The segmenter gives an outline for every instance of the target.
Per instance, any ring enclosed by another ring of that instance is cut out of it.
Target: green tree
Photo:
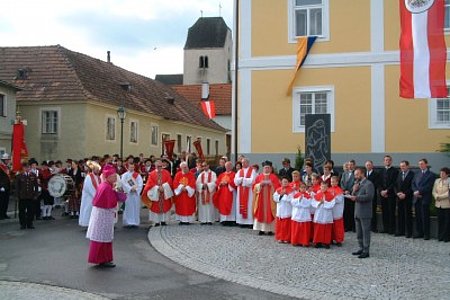
[[[302,153],[301,147],[299,145],[297,148],[297,153],[295,161],[295,169],[300,170],[303,168],[304,162],[304,157]]]
[[[448,153],[446,154],[450,155],[450,142],[445,142],[447,143],[441,143],[441,147],[440,150],[437,151]]]

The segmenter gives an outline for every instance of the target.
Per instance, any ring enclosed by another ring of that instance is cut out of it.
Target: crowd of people
[[[441,168],[438,179],[429,169],[427,159],[421,159],[418,163],[418,172],[413,172],[408,161],[401,161],[398,168],[393,166],[392,157],[388,155],[384,157],[382,170],[376,171],[372,161],[366,161],[363,167],[356,167],[355,161],[346,162],[340,175],[336,172],[333,161],[329,160],[317,171],[311,159],[306,159],[303,167],[299,170],[292,169],[289,159],[284,159],[280,170],[275,172],[270,161],[264,161],[261,165],[251,164],[248,158],[241,156],[234,165],[225,157],[220,158],[217,166],[210,167],[208,161],[199,159],[192,154],[183,153],[171,159],[166,156],[144,158],[143,153],[136,157],[130,156],[123,160],[117,155],[106,155],[78,161],[67,159],[65,167],[61,161],[43,161],[39,167],[35,159],[23,163],[21,172],[13,175],[9,168],[9,157],[4,155],[0,170],[0,218],[8,218],[6,211],[13,176],[19,204],[20,229],[34,228],[33,219],[53,220],[52,209],[55,205],[63,205],[65,215],[78,219],[80,226],[88,228],[88,237],[96,243],[104,240],[93,240],[92,219],[99,220],[104,208],[117,221],[118,210],[123,209],[123,225],[130,228],[140,226],[140,212],[143,203],[149,212],[149,220],[156,226],[166,226],[173,212],[180,225],[189,225],[196,221],[207,226],[219,221],[223,226],[238,226],[255,230],[261,235],[275,235],[275,240],[297,246],[311,246],[328,248],[332,245],[341,246],[344,241],[345,232],[356,231],[360,249],[352,253],[361,258],[369,257],[370,241],[370,232],[378,232],[377,211],[381,206],[382,226],[380,232],[408,238],[430,239],[430,210],[433,198],[438,218],[438,240],[446,242],[450,240],[449,168]],[[99,188],[106,181],[119,193],[116,200],[104,207],[96,207],[96,203],[107,203],[98,199]],[[62,174],[68,186],[66,193],[59,197],[52,196],[49,180],[57,174]],[[101,264],[110,263],[112,259],[106,254],[107,260],[89,260]],[[102,247],[93,245],[95,256],[102,252]]]

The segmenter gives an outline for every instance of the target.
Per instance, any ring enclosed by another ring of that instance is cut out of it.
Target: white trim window
[[[446,129],[450,128],[450,88],[448,88],[448,98],[442,98],[430,99],[429,104],[429,129]]]
[[[56,110],[42,110],[42,126],[41,133],[44,134],[58,134],[58,124],[59,120],[58,115],[58,111]]]
[[[305,132],[305,119],[306,114],[331,114],[331,131],[334,132],[334,88],[330,87],[306,87],[304,88],[295,88],[293,91],[293,132]]]
[[[446,32],[450,32],[450,0],[445,0],[444,8],[445,14],[444,25],[444,29]]]
[[[138,143],[138,122],[136,121],[130,121],[130,143]]]
[[[6,117],[7,115],[7,104],[6,95],[2,94],[0,94],[0,117]]]
[[[322,40],[328,40],[329,36],[329,0],[288,0],[288,6],[289,10],[288,14],[289,30],[289,42],[296,42],[296,38],[302,36],[317,36]]]
[[[106,140],[113,141],[116,139],[116,118],[111,116],[108,116],[106,120]]]
[[[156,146],[158,145],[158,139],[159,141],[158,135],[159,137],[158,131],[159,133],[159,126],[157,125],[153,125],[152,123],[151,128],[151,145]]]
[[[190,153],[193,151],[192,148],[192,137],[190,136],[186,136],[186,150],[189,154]]]

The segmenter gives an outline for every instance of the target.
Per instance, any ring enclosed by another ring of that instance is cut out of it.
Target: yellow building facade
[[[449,164],[448,156],[437,152],[441,143],[448,141],[450,134],[450,99],[427,99],[407,100],[399,97],[399,39],[400,33],[399,2],[390,0],[279,0],[246,0],[237,2],[239,14],[239,26],[237,118],[238,152],[258,160],[268,158],[273,160],[279,167],[284,156],[294,158],[298,146],[305,150],[304,115],[310,113],[331,113],[331,145],[332,157],[338,165],[353,157],[360,166],[368,159],[374,160],[375,165],[382,165],[382,157],[386,154],[392,154],[396,165],[402,159],[408,159],[414,166],[419,158],[426,157],[435,169]],[[290,96],[287,96],[288,85],[294,74],[296,59],[296,37],[314,34],[318,36],[304,64],[298,73]],[[450,43],[450,36],[446,34],[446,41]]]

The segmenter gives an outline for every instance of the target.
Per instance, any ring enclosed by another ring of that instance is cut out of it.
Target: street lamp
[[[121,128],[120,145],[120,156],[123,160],[123,128],[124,120],[126,117],[126,111],[122,104],[118,109],[117,112],[118,118],[120,119],[121,123]]]

